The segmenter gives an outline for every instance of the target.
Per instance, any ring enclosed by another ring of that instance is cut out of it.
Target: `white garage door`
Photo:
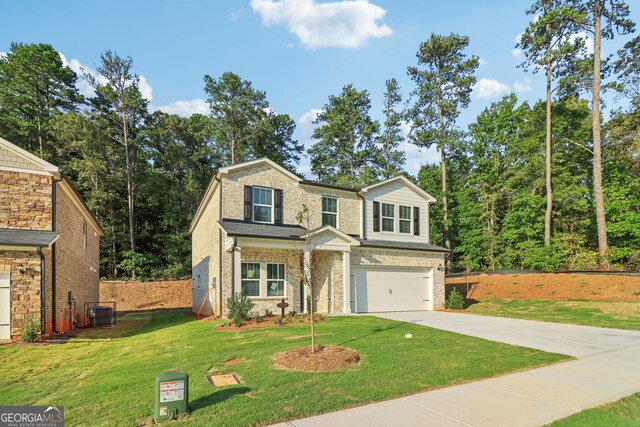
[[[402,311],[427,310],[432,308],[430,301],[432,297],[431,274],[431,269],[401,268],[382,267],[378,268],[352,266],[351,291],[352,311],[360,313],[367,312]]]
[[[0,340],[5,340],[10,339],[10,284],[9,273],[4,273],[0,272]]]

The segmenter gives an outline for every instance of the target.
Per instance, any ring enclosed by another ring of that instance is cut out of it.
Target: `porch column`
[[[350,251],[343,251],[343,301],[344,299],[343,313],[351,313],[351,303],[350,286],[351,278],[350,261]]]
[[[232,257],[233,255],[233,269],[232,273],[233,277],[233,285],[232,296],[241,291],[241,247],[234,245]]]
[[[310,285],[311,275],[311,252],[307,248],[303,248],[303,263],[305,282],[304,290],[303,307],[303,312],[310,312],[310,307],[307,306],[308,297],[310,294],[311,289]],[[311,300],[311,305],[313,302]]]

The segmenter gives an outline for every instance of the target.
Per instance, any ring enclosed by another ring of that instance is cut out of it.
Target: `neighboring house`
[[[227,315],[226,300],[234,294],[242,291],[251,298],[261,312],[267,309],[277,312],[276,304],[283,298],[289,303],[288,310],[305,311],[309,289],[300,285],[304,267],[303,257],[310,252],[302,237],[308,232],[297,224],[296,215],[306,203],[313,219],[310,227],[316,260],[311,276],[313,281],[315,308],[318,312],[335,313],[441,309],[444,299],[444,257],[449,251],[429,243],[429,206],[436,200],[404,177],[399,176],[359,190],[304,180],[268,159],[259,159],[221,168],[213,178],[197,210],[189,230],[192,235],[193,310],[208,314]]]
[[[83,322],[84,302],[98,302],[99,266],[99,240],[104,233],[86,205],[71,183],[57,167],[0,138],[0,340],[18,338],[22,327],[30,316],[39,322],[42,333],[49,334],[67,332],[72,326],[71,312],[75,311]]]

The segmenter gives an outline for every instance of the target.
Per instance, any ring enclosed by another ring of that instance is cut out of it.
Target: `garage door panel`
[[[429,274],[428,270],[393,268],[353,268],[355,287],[356,312],[404,311],[419,310],[426,310],[428,306]]]

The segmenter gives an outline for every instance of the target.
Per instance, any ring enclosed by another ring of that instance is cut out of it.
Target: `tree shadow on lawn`
[[[239,387],[231,387],[219,390],[213,393],[199,398],[191,402],[189,406],[192,413],[197,411],[222,402],[237,395],[240,395],[248,393],[253,389],[245,386],[241,386]]]
[[[146,314],[150,316],[149,321],[141,327],[130,331],[123,335],[123,337],[129,337],[152,332],[167,328],[179,326],[197,320],[192,317],[188,316],[184,309],[167,309],[165,310],[155,310],[151,312],[146,312]]]
[[[377,326],[373,327],[369,333],[362,335],[358,337],[353,337],[350,339],[338,344],[340,346],[342,346],[352,342],[360,340],[373,335],[377,333],[390,330],[400,326],[406,322],[398,322],[393,324],[386,327],[381,327]]]

